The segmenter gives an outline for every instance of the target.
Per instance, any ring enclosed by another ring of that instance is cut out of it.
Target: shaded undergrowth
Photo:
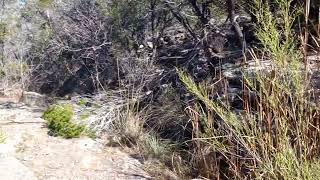
[[[280,9],[276,17],[272,12],[269,5],[260,0],[255,3],[258,25],[256,35],[260,42],[262,49],[250,49],[250,57],[246,57],[254,60],[257,66],[261,67],[261,61],[271,61],[270,69],[260,68],[253,72],[247,73],[243,70],[242,84],[243,88],[239,94],[242,104],[241,109],[235,109],[227,99],[219,98],[212,98],[221,87],[218,82],[209,83],[196,83],[193,78],[182,70],[177,69],[180,80],[189,93],[193,95],[194,99],[192,103],[186,104],[170,99],[165,99],[160,109],[155,108],[151,111],[153,105],[149,105],[149,111],[145,110],[144,114],[134,109],[123,114],[125,118],[121,122],[122,135],[127,138],[132,145],[137,148],[144,158],[155,157],[177,174],[182,178],[193,176],[214,179],[319,179],[319,172],[320,168],[318,159],[320,146],[319,115],[320,111],[313,101],[312,87],[310,85],[310,79],[311,75],[308,71],[308,64],[304,64],[303,55],[304,51],[300,49],[299,44],[306,43],[299,41],[293,27],[294,22],[301,12],[299,8],[290,8],[291,0],[278,0],[275,5]],[[181,104],[183,108],[177,111]],[[170,131],[171,127],[175,131]]]

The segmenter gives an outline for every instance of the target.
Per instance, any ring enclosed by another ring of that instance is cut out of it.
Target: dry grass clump
[[[151,175],[160,179],[180,179],[178,178],[186,175],[189,170],[186,165],[179,152],[179,143],[183,143],[184,134],[177,135],[184,132],[182,121],[178,126],[179,117],[181,117],[181,111],[179,112],[176,104],[165,99],[161,99],[167,104],[164,107],[150,104],[143,109],[140,109],[139,102],[137,99],[138,95],[134,93],[128,96],[129,97],[124,105],[118,108],[117,114],[112,123],[112,128],[115,136],[110,145],[119,145],[122,147],[130,147],[134,154],[135,154],[145,162],[145,168]],[[168,93],[164,93],[164,97],[168,97]]]

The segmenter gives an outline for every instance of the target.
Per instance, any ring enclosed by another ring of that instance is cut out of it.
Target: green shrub
[[[60,136],[66,138],[73,138],[78,137],[87,129],[82,125],[78,125],[71,122],[71,118],[73,117],[73,109],[72,105],[55,105],[47,110],[44,114],[43,117],[48,123],[48,127],[53,135],[58,136]]]

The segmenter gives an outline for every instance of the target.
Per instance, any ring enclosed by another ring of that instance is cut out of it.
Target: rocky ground
[[[57,137],[48,136],[48,130],[45,125],[45,121],[41,117],[43,109],[39,107],[30,107],[20,103],[15,103],[5,98],[0,98],[0,127],[6,138],[4,143],[0,144],[0,179],[13,180],[60,179],[86,179],[90,180],[109,179],[149,179],[148,173],[144,172],[142,164],[137,160],[133,158],[128,154],[115,147],[111,147],[105,146],[103,142],[107,142],[98,139],[94,140],[85,137],[74,139],[64,139]]]

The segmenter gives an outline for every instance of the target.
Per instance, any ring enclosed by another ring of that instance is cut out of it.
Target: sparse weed
[[[88,101],[87,103],[87,100],[83,99],[80,99],[78,103],[78,105],[83,107],[87,105]]]
[[[6,138],[5,132],[4,134],[1,130],[0,132],[0,144],[5,142]]]
[[[170,156],[169,145],[163,141],[162,141],[154,135],[149,135],[146,139],[145,137],[144,146],[144,147],[147,153],[148,154],[153,157],[155,158],[162,159],[162,160],[167,157]]]
[[[81,121],[82,120],[85,120],[90,117],[90,113],[88,112],[83,112],[80,116]]]

